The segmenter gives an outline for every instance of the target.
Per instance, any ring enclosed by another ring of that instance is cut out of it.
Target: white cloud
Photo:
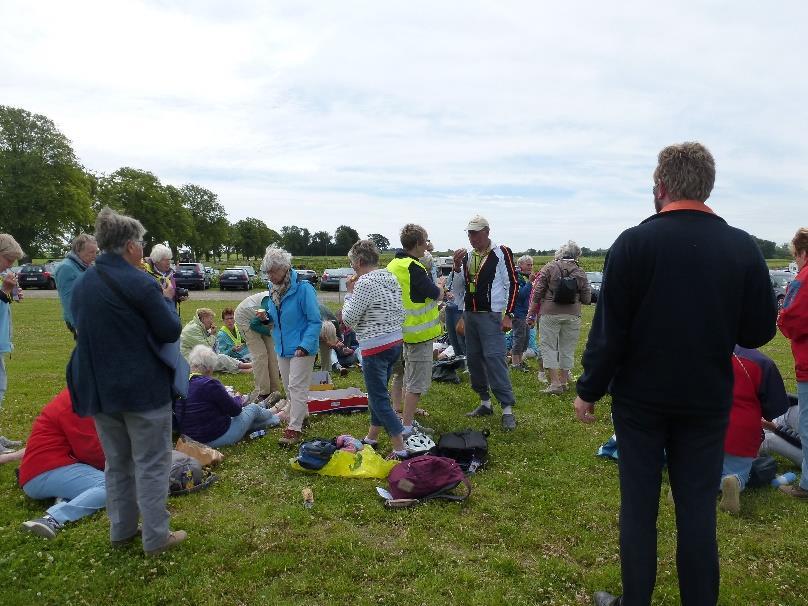
[[[807,46],[802,31],[808,12],[801,2],[778,3],[776,12],[752,2],[681,2],[670,6],[643,3],[457,2],[374,3],[150,2],[7,2],[0,4],[0,102],[46,114],[62,128],[87,168],[108,173],[125,164],[149,170],[171,183],[195,182],[217,192],[234,220],[256,215],[277,229],[286,224],[331,231],[344,222],[363,234],[380,231],[392,239],[403,222],[422,221],[440,247],[461,245],[465,216],[481,211],[492,221],[496,238],[518,249],[554,247],[571,237],[590,247],[608,246],[620,231],[651,213],[650,180],[657,151],[667,143],[696,138],[711,146],[719,167],[712,204],[727,220],[764,238],[785,242],[796,228],[808,184],[804,140],[808,126],[802,106],[808,86],[800,74]]]

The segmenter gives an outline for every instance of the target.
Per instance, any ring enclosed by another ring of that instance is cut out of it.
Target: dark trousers
[[[681,602],[685,606],[716,606],[719,590],[719,568],[716,532],[716,500],[723,462],[723,444],[729,415],[703,416],[676,414],[615,399],[611,408],[619,451],[619,470],[621,495],[620,526],[621,567],[623,584],[622,606],[650,606],[656,575],[657,549],[657,533],[656,529],[661,483],[661,475],[666,453],[670,482],[675,502],[677,533],[677,564]]]

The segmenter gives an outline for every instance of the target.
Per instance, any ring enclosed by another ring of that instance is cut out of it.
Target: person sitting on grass
[[[76,521],[104,508],[106,503],[106,489],[104,471],[105,457],[92,417],[80,417],[74,413],[69,391],[65,388],[49,403],[45,406],[35,420],[19,470],[19,484],[28,497],[39,500],[56,498],[63,499],[47,509],[43,516],[24,522],[21,528],[38,536],[53,540],[66,523]]]
[[[228,307],[223,310],[221,315],[223,324],[217,335],[216,345],[216,349],[219,353],[224,354],[243,362],[251,362],[250,352],[245,339],[235,321],[235,313],[233,309]]]
[[[224,385],[212,375],[218,363],[218,355],[205,345],[196,345],[189,354],[189,363],[191,367],[191,376],[187,398],[178,400],[174,405],[174,413],[181,431],[191,438],[215,448],[234,444],[250,432],[278,425],[280,421],[276,415],[257,404],[245,404],[246,396],[230,395]]]
[[[749,479],[753,461],[757,457],[762,440],[761,418],[770,420],[787,411],[789,403],[782,377],[775,363],[767,356],[756,350],[736,346],[732,359],[734,377],[733,400],[724,445],[724,457],[721,484],[721,498],[719,509],[736,515],[740,510],[739,494],[744,490]]]
[[[198,308],[195,312],[194,316],[183,328],[180,339],[180,346],[182,354],[187,360],[192,349],[198,345],[205,345],[213,351],[216,344],[216,328],[213,321],[214,317],[213,311],[208,308]],[[223,353],[219,354],[214,352],[217,358],[215,371],[232,373],[251,372],[252,365],[246,362],[242,362]]]
[[[799,433],[799,410],[797,397],[789,394],[789,409],[784,413],[771,421],[761,419],[764,435],[759,451],[759,455],[770,455],[777,454],[789,460],[797,466],[801,465],[803,456],[802,451],[802,444]]]

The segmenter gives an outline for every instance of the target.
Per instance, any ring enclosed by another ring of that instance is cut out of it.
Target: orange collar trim
[[[660,213],[679,210],[694,210],[711,214],[715,214],[712,209],[702,202],[695,200],[679,200],[670,203],[660,210]]]

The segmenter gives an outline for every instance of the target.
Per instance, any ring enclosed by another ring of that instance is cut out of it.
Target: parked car
[[[339,290],[340,280],[356,274],[352,268],[336,268],[334,269],[326,269],[321,276],[320,285],[320,290]]]
[[[237,289],[250,290],[252,287],[252,280],[244,267],[236,267],[234,268],[227,268],[219,275],[219,286],[220,290]]]
[[[251,280],[255,280],[255,279],[257,275],[256,270],[251,266],[235,266],[238,268],[244,269],[247,273],[249,277]]]
[[[319,278],[317,274],[314,270],[308,269],[295,269],[298,275],[301,280],[305,280],[309,282],[316,287]]]
[[[603,276],[602,272],[585,272],[591,288],[591,299],[592,303],[596,303],[598,298],[601,286]]]
[[[453,271],[453,257],[449,256],[438,256],[440,257],[433,258],[433,262],[436,266],[439,274],[443,276],[449,276]]]
[[[22,289],[34,287],[39,288],[56,289],[56,284],[52,272],[47,270],[46,266],[40,265],[27,264],[22,266],[18,274],[18,284]]]
[[[772,288],[778,304],[778,308],[782,308],[783,303],[785,296],[787,287],[790,282],[795,279],[796,274],[786,271],[770,271],[770,276]]]
[[[180,263],[176,266],[175,273],[175,277],[176,285],[183,288],[204,290],[210,287],[211,280],[210,276],[206,273],[203,264],[199,263]]]

